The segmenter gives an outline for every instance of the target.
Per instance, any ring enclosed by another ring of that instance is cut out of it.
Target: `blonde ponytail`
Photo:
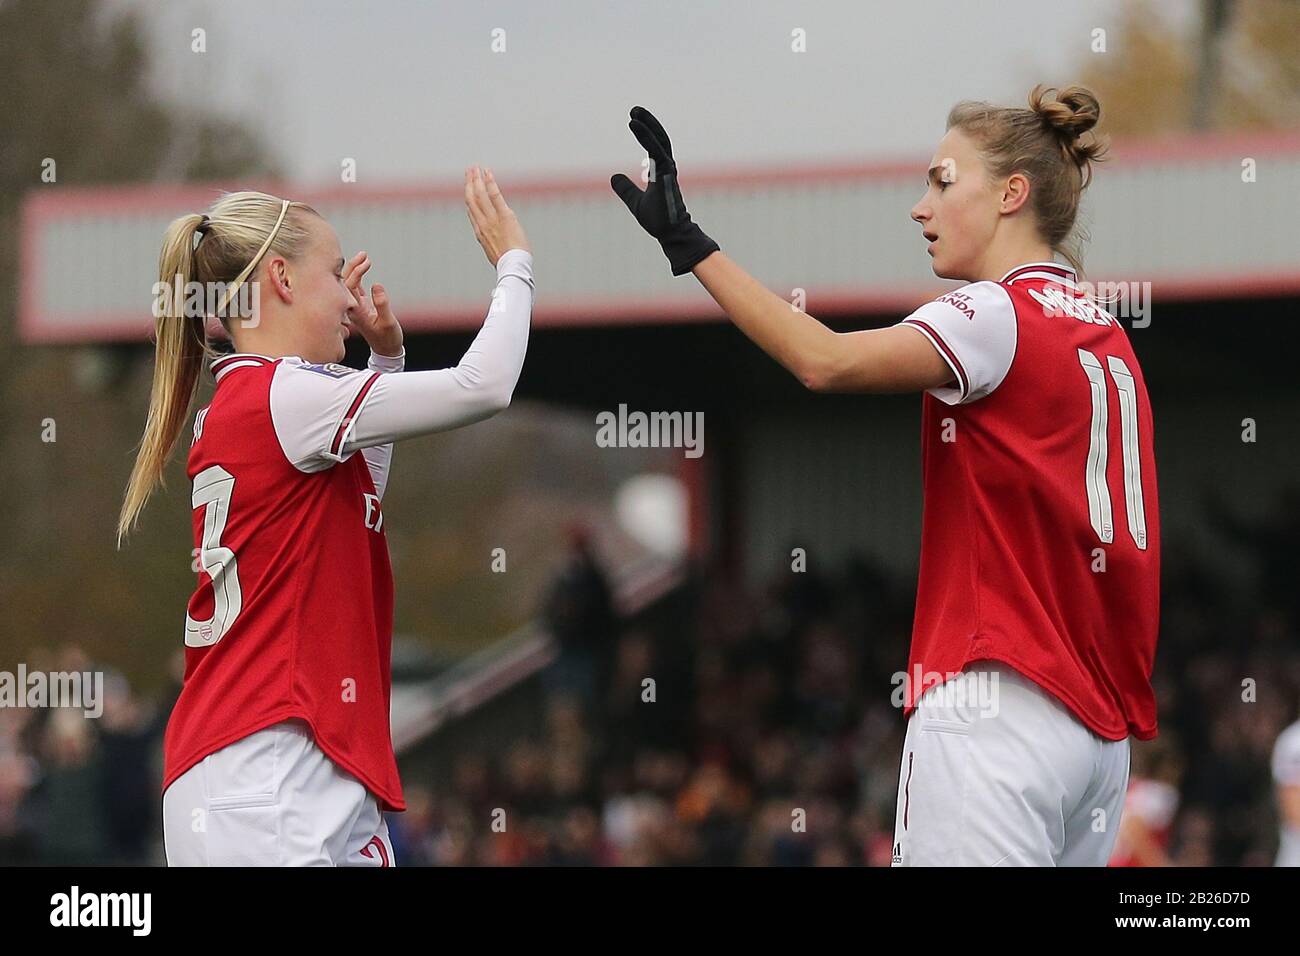
[[[133,527],[156,486],[162,482],[163,470],[183,427],[196,389],[207,349],[203,315],[185,316],[185,294],[168,294],[161,300],[155,324],[155,361],[149,408],[144,433],[129,481],[117,528],[118,544]],[[190,213],[175,220],[167,227],[159,262],[159,283],[183,291],[196,276],[194,243],[196,230],[207,217]]]

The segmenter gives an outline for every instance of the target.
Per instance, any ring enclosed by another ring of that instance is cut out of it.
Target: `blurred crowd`
[[[557,586],[546,614],[561,654],[545,675],[545,711],[536,733],[523,734],[500,753],[462,753],[438,785],[407,784],[412,809],[399,824],[400,848],[412,863],[512,865],[889,864],[901,728],[900,714],[889,706],[889,675],[908,632],[907,607],[889,596],[884,581],[860,563],[834,586],[812,574],[785,574],[782,585],[760,596],[748,593],[723,575],[703,575],[688,583],[674,612],[628,623],[612,619],[608,589],[589,555],[582,552]],[[481,824],[503,809],[508,827],[497,834]]]
[[[506,744],[463,749],[432,776],[403,773],[409,810],[388,817],[399,865],[889,865],[904,721],[891,702],[894,675],[905,665],[914,582],[892,579],[863,560],[852,560],[833,574],[782,569],[758,592],[719,572],[696,572],[661,610],[623,620],[613,609],[609,586],[588,544],[581,543],[553,589],[543,613],[560,651],[540,680],[540,713]],[[1260,568],[1250,592],[1232,595],[1196,561],[1166,549],[1162,628],[1155,681],[1160,710],[1160,738],[1133,743],[1133,776],[1117,862],[1133,865],[1271,865],[1277,849],[1279,821],[1269,759],[1278,734],[1300,716],[1300,609],[1293,545],[1300,540],[1300,510],[1295,508],[1261,534],[1233,525],[1242,560]],[[75,711],[0,708],[0,863],[161,863],[159,826],[161,734],[173,699],[142,703],[120,676],[108,673],[103,717],[90,721]],[[67,647],[29,659],[28,670],[94,670],[75,647]]]
[[[160,862],[162,736],[173,699],[147,702],[134,695],[125,677],[93,661],[77,646],[69,644],[56,649],[36,648],[26,659],[27,672],[104,673],[102,715],[87,718],[82,709],[60,708],[0,707],[0,865],[75,865],[144,864]],[[12,673],[13,661],[0,664]]]

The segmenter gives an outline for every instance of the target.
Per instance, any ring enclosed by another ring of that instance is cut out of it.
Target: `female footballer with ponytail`
[[[1080,197],[1103,147],[1091,135],[1101,110],[1092,92],[1077,85],[1057,91],[1036,86],[1025,110],[964,101],[953,108],[911,217],[920,225],[936,276],[965,283],[888,328],[838,334],[768,290],[722,253],[685,211],[669,137],[648,110],[633,108],[629,126],[651,157],[655,174],[644,192],[621,174],[610,180],[614,190],[668,255],[674,276],[692,272],[744,333],[812,390],[832,392],[922,392],[923,518],[918,594],[904,699],[907,727],[899,782],[894,847],[895,865],[1105,865],[1115,841],[1129,772],[1129,738],[1156,736],[1156,707],[1150,680],[1158,628],[1159,528],[1151,410],[1141,370],[1122,326],[1078,289],[1079,257],[1072,238]]]
[[[120,516],[119,540],[134,526],[179,438],[205,362],[216,380],[212,401],[194,417],[188,460],[194,535],[202,572],[185,614],[185,681],[166,731],[163,810],[168,865],[394,865],[384,812],[405,809],[389,728],[393,589],[381,505],[394,441],[466,425],[489,417],[508,406],[524,362],[533,298],[532,260],[526,237],[489,171],[466,170],[465,201],[475,235],[498,275],[484,324],[457,367],[404,373],[403,334],[383,287],[361,285],[372,263],[364,252],[344,261],[334,229],[309,205],[255,192],[227,193],[205,214],[184,215],[168,227],[160,259],[160,282],[180,289],[221,284],[223,306],[252,283],[252,321],[217,313],[235,346],[232,354],[212,354],[202,310],[186,310],[186,296],[170,296],[157,320],[155,370],[147,422]],[[339,365],[351,330],[363,336],[371,350],[366,372]]]

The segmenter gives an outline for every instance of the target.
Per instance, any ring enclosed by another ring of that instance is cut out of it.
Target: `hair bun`
[[[1100,103],[1091,90],[1079,85],[1072,85],[1059,89],[1039,84],[1035,86],[1029,96],[1029,108],[1040,117],[1044,125],[1056,133],[1069,156],[1079,166],[1086,185],[1090,177],[1089,162],[1101,160],[1107,146],[1093,135],[1085,142],[1079,138],[1095,128],[1100,118]]]
[[[1029,107],[1042,118],[1043,122],[1063,137],[1074,139],[1096,126],[1100,116],[1100,104],[1095,95],[1085,87],[1075,85],[1059,89],[1038,85],[1030,92]]]

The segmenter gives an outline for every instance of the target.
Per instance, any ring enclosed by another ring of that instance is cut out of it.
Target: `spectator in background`
[[[543,619],[558,647],[558,655],[543,677],[548,690],[575,694],[590,715],[607,680],[609,654],[615,620],[610,588],[595,556],[590,534],[586,528],[575,526],[570,530],[568,562],[553,585],[544,608]]]
[[[1181,775],[1181,767],[1175,753],[1175,746],[1167,734],[1134,747],[1132,751],[1132,769],[1120,822],[1120,828],[1109,865],[1115,867],[1160,867],[1173,865],[1169,852],[1170,836],[1180,801],[1178,785]]]
[[[97,745],[91,721],[78,710],[57,709],[51,711],[45,725],[42,750],[45,772],[34,794],[39,802],[42,863],[54,865],[100,865],[111,861],[102,784],[103,774],[103,752]]]
[[[159,782],[154,770],[155,746],[165,726],[156,711],[137,700],[125,678],[119,674],[111,672],[106,675],[104,712],[99,722],[99,746],[102,758],[101,800],[106,822],[107,853],[116,864],[141,865],[149,860],[153,843],[159,832],[155,807]]]
[[[39,862],[35,822],[31,819],[29,797],[36,780],[37,772],[36,762],[25,752],[22,737],[33,711],[0,709],[0,866],[29,865]]]
[[[1279,844],[1275,866],[1300,867],[1300,720],[1289,726],[1278,738],[1272,754],[1272,770],[1279,812]]]

